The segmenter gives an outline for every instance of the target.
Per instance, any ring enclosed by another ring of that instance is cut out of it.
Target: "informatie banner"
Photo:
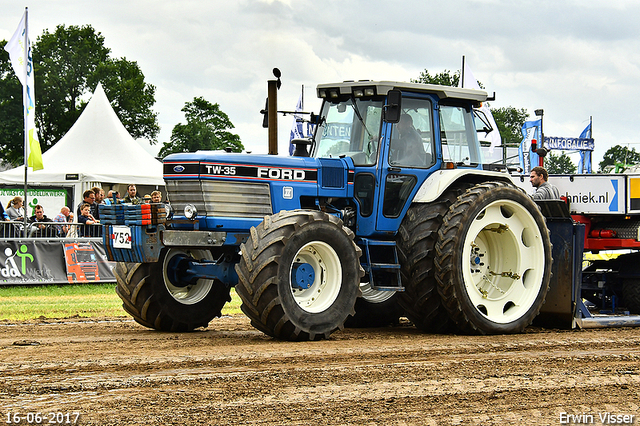
[[[32,284],[53,284],[99,282],[116,282],[113,270],[115,263],[107,261],[102,241],[45,241],[31,240],[27,241],[7,240],[0,240],[0,285]]]
[[[593,138],[572,138],[554,137],[550,136],[544,138],[545,143],[545,147],[549,149],[560,150],[572,150],[589,151],[593,151],[595,147],[595,143]]]

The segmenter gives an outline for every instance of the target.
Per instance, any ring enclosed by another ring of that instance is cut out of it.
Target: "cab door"
[[[434,100],[429,96],[416,97],[403,95],[400,119],[398,123],[385,123],[385,151],[379,164],[378,184],[379,192],[377,199],[377,213],[376,232],[396,232],[403,217],[418,189],[427,176],[436,169],[440,162],[436,150],[434,126]]]

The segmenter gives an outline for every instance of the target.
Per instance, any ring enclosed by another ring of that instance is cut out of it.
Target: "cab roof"
[[[352,94],[354,89],[374,88],[376,95],[385,95],[391,90],[396,89],[405,92],[411,92],[435,94],[441,99],[449,98],[472,101],[477,103],[484,102],[488,96],[485,91],[472,89],[466,89],[454,87],[428,84],[402,82],[361,80],[359,81],[345,81],[341,83],[318,84],[317,89],[318,97],[321,97],[321,90],[326,92],[327,90],[338,89],[340,95]]]

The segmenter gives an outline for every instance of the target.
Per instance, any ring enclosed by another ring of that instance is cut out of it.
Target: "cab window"
[[[434,146],[434,141],[432,129],[432,103],[426,99],[403,98],[400,119],[398,123],[393,124],[390,146],[389,164],[393,166],[425,168],[430,167],[435,163]]]

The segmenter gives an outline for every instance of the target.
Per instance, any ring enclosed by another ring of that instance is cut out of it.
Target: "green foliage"
[[[615,163],[620,163],[624,165],[631,165],[635,164],[640,163],[640,153],[636,152],[635,148],[624,147],[619,145],[617,145],[608,149],[603,156],[603,160],[599,164],[599,170],[603,171],[606,166],[612,166],[617,164]]]
[[[244,148],[240,140],[239,136],[228,131],[234,127],[226,114],[219,109],[219,104],[212,104],[201,97],[197,97],[191,102],[187,102],[182,110],[185,114],[187,124],[178,124],[173,128],[170,142],[165,142],[159,153],[159,157],[164,157],[172,153],[185,152],[194,152],[198,150],[220,150],[230,146],[234,152],[241,152]]]
[[[157,120],[157,114],[152,111],[155,100],[155,86],[145,83],[143,75],[137,63],[123,59],[109,59],[99,64],[95,72],[89,80],[90,87],[95,87],[100,81],[116,113],[124,126],[135,139],[143,138],[155,143],[160,129]]]
[[[411,79],[410,81],[413,83],[432,84],[448,86],[457,87],[459,83],[460,77],[460,71],[456,71],[452,74],[450,70],[445,70],[439,73],[432,76],[426,68],[425,70],[420,72],[418,79]]]
[[[509,105],[509,107],[491,108],[491,111],[501,136],[502,142],[508,146],[519,146],[522,140],[522,135],[521,130],[524,123],[528,119],[529,115],[525,108],[518,109]]]
[[[9,54],[3,49],[7,42],[3,39],[0,43],[0,157],[6,162],[17,165],[23,162],[24,150],[24,139],[23,132],[24,127],[22,93],[22,86],[13,71],[9,59]]]
[[[563,151],[558,155],[553,154],[551,150],[544,160],[545,167],[549,174],[576,174],[577,168],[568,155]]]
[[[144,76],[135,62],[110,57],[110,49],[104,46],[104,37],[90,26],[69,26],[59,25],[52,34],[46,29],[33,45],[33,55],[35,71],[36,119],[42,151],[44,152],[60,140],[77,120],[98,82],[102,84],[124,126],[134,138],[145,138],[155,144],[159,130],[157,115],[150,110],[155,102],[155,87],[144,82]],[[0,48],[0,155],[15,166],[23,162],[23,127],[21,86],[10,65],[8,53]],[[1,41],[2,47],[7,42]]]

